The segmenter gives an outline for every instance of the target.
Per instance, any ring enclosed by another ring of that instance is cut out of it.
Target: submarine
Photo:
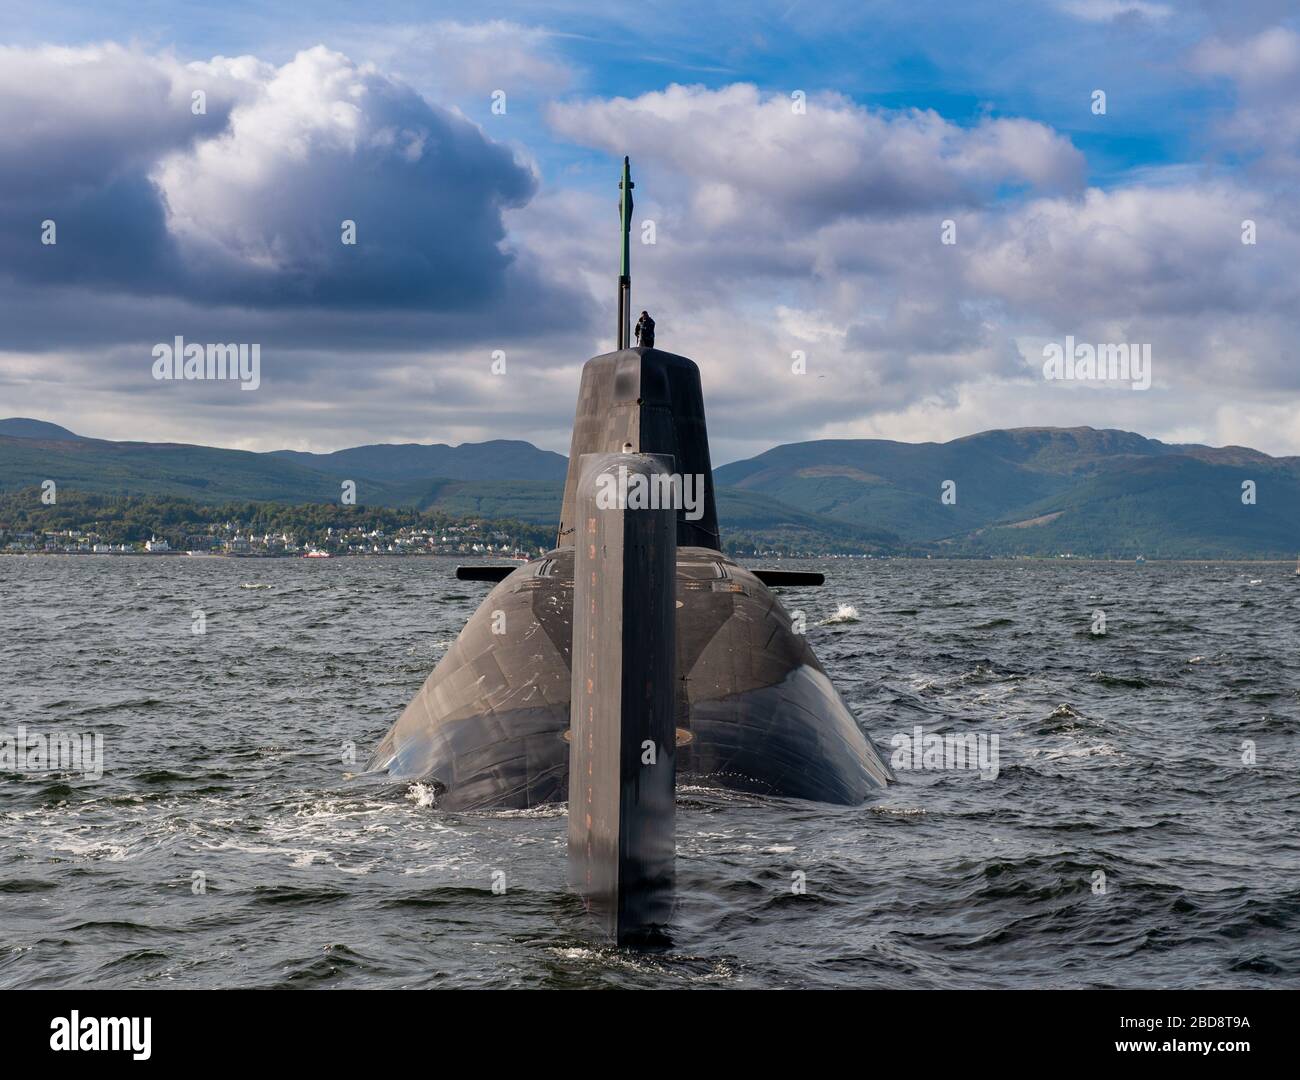
[[[893,781],[891,770],[856,721],[774,588],[820,586],[821,574],[746,568],[722,552],[699,367],[687,357],[629,342],[631,179],[626,157],[620,187],[622,246],[616,350],[588,360],[582,370],[556,547],[526,564],[458,566],[458,579],[491,583],[487,596],[378,746],[366,772],[431,785],[438,807],[452,811],[522,809],[569,801],[570,859],[579,861],[586,895],[606,895],[613,933],[623,940],[622,922],[662,924],[666,911],[660,894],[671,887],[673,789],[679,777],[745,793],[854,805]],[[623,474],[691,476],[699,481],[694,504],[606,513],[594,508],[593,487],[617,467]],[[640,914],[623,911],[621,895],[639,880],[647,900]]]

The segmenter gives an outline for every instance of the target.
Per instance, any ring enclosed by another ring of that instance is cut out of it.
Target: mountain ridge
[[[877,553],[1144,555],[1149,557],[1282,556],[1300,548],[1300,457],[1274,457],[1248,447],[1169,443],[1119,429],[1033,427],[985,430],[944,442],[911,443],[879,439],[811,440],[781,445],[714,470],[725,539],[806,549],[820,547]],[[50,479],[76,488],[115,494],[155,494],[209,501],[336,502],[343,480],[356,482],[358,503],[549,523],[557,518],[567,458],[520,440],[490,440],[480,443],[378,443],[323,453],[286,450],[256,452],[178,443],[148,443],[85,438],[47,420],[0,419],[0,490],[17,490]],[[1242,499],[1248,480],[1256,501]]]

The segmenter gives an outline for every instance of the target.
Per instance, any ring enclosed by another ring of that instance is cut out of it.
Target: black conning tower
[[[703,475],[703,514],[697,521],[687,521],[684,510],[678,510],[677,546],[693,546],[721,550],[699,369],[691,359],[652,348],[636,347],[596,356],[584,365],[575,417],[557,546],[573,545],[576,492],[582,454],[623,452],[628,443],[632,453],[672,454],[676,473]]]

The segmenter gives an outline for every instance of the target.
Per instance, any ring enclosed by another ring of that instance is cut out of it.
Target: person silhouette
[[[655,322],[649,315],[647,311],[643,310],[638,321],[635,326],[635,336],[639,346],[648,347],[653,347],[655,340]]]

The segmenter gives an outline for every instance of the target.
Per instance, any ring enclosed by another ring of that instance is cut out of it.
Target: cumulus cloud
[[[1249,443],[1278,453],[1300,450],[1300,422],[1284,403],[1300,386],[1299,210],[1258,171],[1160,167],[1089,187],[1081,152],[1049,125],[1010,116],[959,124],[932,111],[871,109],[834,94],[811,94],[801,115],[788,96],[741,84],[714,89],[674,86],[632,98],[586,98],[553,105],[547,121],[559,139],[609,153],[607,183],[593,190],[578,170],[543,183],[520,145],[509,150],[456,113],[432,104],[392,72],[446,41],[439,37],[376,68],[318,48],[276,67],[248,57],[190,63],[128,49],[14,50],[0,73],[0,149],[16,167],[0,175],[0,272],[11,275],[0,356],[0,388],[12,411],[49,417],[92,434],[125,435],[142,390],[158,395],[148,434],[269,448],[281,443],[324,449],[381,438],[453,440],[512,435],[564,451],[580,360],[613,346],[612,213],[618,159],[632,153],[639,220],[656,220],[656,243],[633,245],[633,302],[658,318],[660,345],[701,362],[718,462],[797,439],[855,435],[934,440],[1014,424],[1121,426],[1166,438]],[[1289,135],[1294,34],[1282,31],[1213,40],[1194,55],[1201,77],[1232,80],[1237,100],[1230,134],[1274,170],[1294,167],[1300,142]],[[142,384],[150,343],[180,332],[194,340],[263,342],[263,391]],[[1151,342],[1156,385],[1148,392],[1044,383],[1041,346],[1071,333],[1079,341]],[[549,41],[497,23],[444,34],[468,55],[490,56],[493,40],[518,44],[509,86],[564,87],[567,73],[546,68]],[[39,249],[37,222],[59,216],[59,248]],[[445,77],[477,94],[495,77],[457,74],[449,57]],[[189,114],[190,92],[201,85],[210,93],[206,119]],[[487,375],[492,349],[508,351],[509,377]],[[337,243],[342,218],[358,222],[357,248]],[[1259,243],[1241,244],[1242,220],[1255,221]],[[941,242],[944,220],[956,222],[955,244]],[[807,375],[791,373],[796,351],[806,359]],[[550,158],[574,161],[569,145]]]
[[[0,153],[7,165],[0,175],[0,273],[38,281],[108,281],[128,289],[132,282],[160,288],[178,272],[175,248],[166,229],[162,200],[147,175],[160,156],[221,131],[236,104],[252,99],[255,81],[269,70],[249,58],[185,65],[169,54],[148,56],[112,43],[82,48],[0,48]],[[64,247],[40,245],[42,221],[54,220]],[[201,87],[208,93],[206,115],[193,115],[191,92]]]
[[[830,98],[810,99],[807,116],[793,114],[788,100],[742,86],[717,91],[677,87],[641,98],[557,105],[549,119],[567,137],[616,152],[626,146],[645,180],[637,212],[657,219],[657,244],[634,250],[634,291],[660,320],[660,340],[701,360],[712,401],[722,402],[730,433],[719,453],[744,454],[781,440],[859,433],[926,439],[927,428],[959,434],[1005,422],[1116,423],[1149,432],[1235,432],[1278,391],[1300,389],[1295,350],[1300,294],[1288,267],[1300,259],[1300,220],[1288,201],[1250,184],[1178,170],[1153,170],[1105,189],[1082,185],[1075,148],[1048,127],[1012,118],[963,128],[933,114],[873,111]],[[1042,345],[1069,334],[1081,341],[1151,343],[1157,388],[1147,395],[1117,388],[1079,392],[1041,379]],[[1242,244],[1242,222],[1251,218],[1267,240]],[[792,376],[791,356],[797,350],[807,358],[808,376]],[[955,221],[956,244],[940,242],[944,218]],[[1268,444],[1275,450],[1289,445],[1282,426]]]
[[[0,334],[0,393],[7,413],[62,417],[75,430],[108,437],[185,439],[268,448],[292,442],[324,449],[382,438],[489,438],[490,417],[509,427],[547,398],[542,360],[588,354],[591,298],[507,233],[507,220],[533,200],[539,183],[533,167],[458,113],[430,102],[401,81],[325,48],[309,48],[278,67],[248,56],[184,62],[169,54],[107,44],[83,48],[5,49],[0,60],[0,283],[6,298]],[[263,388],[251,395],[230,384],[160,384],[150,376],[151,346],[179,335],[196,342],[259,342]],[[496,349],[509,355],[511,379],[484,381]],[[56,222],[57,244],[41,244],[41,222]],[[356,222],[356,245],[341,243],[344,219]],[[196,90],[206,93],[206,112],[192,111]],[[546,438],[544,426],[515,436]]]
[[[38,194],[53,200],[98,185],[122,172],[147,170],[160,154],[216,133],[227,123],[232,107],[255,96],[257,82],[267,79],[272,69],[249,57],[185,64],[168,53],[149,55],[112,43],[78,48],[0,46],[0,150],[7,163],[0,195],[6,202]],[[198,88],[208,92],[206,116],[191,114],[191,93]]]
[[[772,438],[771,426],[753,422],[779,400],[784,434],[801,423],[833,423],[876,410],[898,409],[925,398],[953,398],[956,387],[973,379],[1023,376],[1024,364],[1010,329],[982,308],[965,275],[974,237],[967,224],[1001,212],[1009,191],[1073,192],[1082,188],[1082,157],[1066,139],[1043,125],[1017,118],[989,119],[964,128],[932,112],[868,110],[836,95],[815,95],[800,114],[789,99],[742,84],[718,90],[676,86],[638,98],[561,104],[551,109],[550,122],[568,138],[612,150],[628,147],[638,168],[653,178],[656,204],[638,209],[657,221],[657,243],[634,252],[634,288],[665,309],[662,339],[692,341],[729,403],[728,415],[760,438]],[[807,381],[791,378],[791,356],[797,349],[817,368]],[[952,216],[963,242],[955,247],[940,243],[941,223]]]
[[[172,57],[103,45],[84,49],[6,50],[0,69],[0,143],[9,166],[0,178],[0,271],[30,280],[112,283],[113,289],[259,307],[292,304],[449,310],[486,309],[504,294],[513,258],[505,247],[504,211],[524,205],[537,189],[533,170],[463,117],[431,104],[407,86],[322,46],[304,51],[278,68],[247,57],[183,64]],[[55,220],[59,239],[53,252],[39,244],[40,221]],[[207,93],[207,113],[196,115],[191,107],[195,89]],[[340,242],[344,220],[356,222],[356,245]]]
[[[480,307],[495,296],[510,257],[499,247],[505,235],[501,210],[522,205],[535,193],[535,177],[503,146],[490,142],[473,124],[428,104],[412,90],[320,46],[299,54],[262,84],[256,99],[233,110],[225,132],[163,158],[153,174],[168,210],[168,226],[193,264],[227,277],[245,301],[268,294],[334,304],[379,303],[391,306],[419,303],[442,308]],[[357,244],[341,244],[341,223],[356,222]]]
[[[626,152],[689,181],[693,214],[703,225],[806,229],[847,217],[879,216],[982,204],[1009,186],[1049,191],[1078,188],[1084,175],[1084,159],[1068,140],[1040,123],[1019,119],[986,119],[971,127],[958,126],[930,110],[882,111],[865,108],[835,93],[812,95],[801,112],[789,95],[763,94],[752,84],[734,84],[718,90],[676,85],[638,97],[556,103],[548,112],[549,123],[564,137],[617,154]]]
[[[966,278],[974,289],[1026,308],[1034,308],[1049,318],[1117,316],[1195,316],[1206,313],[1258,314],[1280,308],[1296,289],[1284,266],[1300,251],[1300,235],[1262,194],[1235,185],[1208,183],[1194,186],[1128,186],[1109,190],[1091,189],[1078,199],[1038,199],[1008,213],[985,220],[976,227],[974,257],[967,257]],[[1242,245],[1242,220],[1259,218],[1270,237],[1264,247]]]

